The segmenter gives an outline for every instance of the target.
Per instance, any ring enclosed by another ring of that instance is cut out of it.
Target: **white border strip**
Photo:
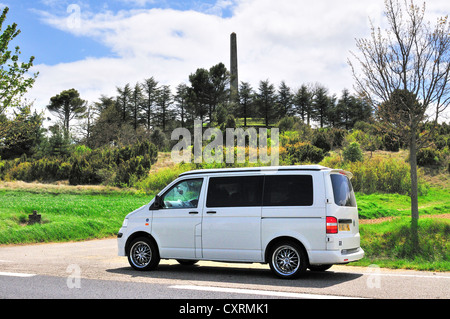
[[[31,274],[17,273],[4,272],[0,272],[0,276],[4,276],[17,277],[31,277],[36,276],[35,274]]]
[[[361,298],[345,297],[341,296],[323,295],[308,294],[287,292],[273,291],[260,290],[246,289],[228,288],[207,286],[183,285],[173,285],[168,288],[177,289],[207,291],[230,293],[246,294],[255,295],[261,295],[275,297],[290,298],[313,299],[359,299]]]

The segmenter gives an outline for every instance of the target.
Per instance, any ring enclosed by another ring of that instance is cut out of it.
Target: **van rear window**
[[[339,206],[343,206],[356,207],[356,201],[354,193],[351,182],[346,175],[338,174],[330,174],[333,190],[335,203]]]
[[[265,180],[263,202],[263,206],[309,206],[313,205],[313,180],[311,175],[274,175],[272,176],[266,176]]]

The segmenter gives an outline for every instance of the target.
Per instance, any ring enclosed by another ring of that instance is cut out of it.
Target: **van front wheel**
[[[297,244],[293,242],[281,242],[274,247],[271,252],[269,264],[272,271],[275,275],[281,278],[286,279],[290,279],[295,278],[306,271],[307,263],[306,256],[303,249]]]
[[[158,250],[155,244],[149,239],[145,237],[141,237],[134,239],[130,246],[131,247],[128,255],[128,259],[130,264],[134,269],[139,270],[153,270],[158,266],[160,259]]]

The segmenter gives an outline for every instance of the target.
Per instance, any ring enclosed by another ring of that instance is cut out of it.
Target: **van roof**
[[[254,167],[228,168],[220,169],[221,168],[215,169],[206,169],[194,170],[186,172],[180,174],[179,177],[183,176],[199,174],[209,174],[232,173],[255,172],[262,172],[269,171],[267,172],[278,171],[314,171],[331,170],[330,168],[319,165],[294,165],[292,166],[276,166]]]

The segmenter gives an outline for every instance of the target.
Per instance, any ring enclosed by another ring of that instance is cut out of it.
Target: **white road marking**
[[[294,298],[317,299],[358,299],[360,298],[345,297],[341,296],[323,295],[308,294],[287,292],[273,291],[246,289],[229,288],[206,286],[184,285],[177,285],[173,286],[169,286],[169,288],[176,289],[192,290],[205,291],[209,291],[229,293],[247,294],[256,295],[261,295],[275,297]]]
[[[4,276],[17,277],[32,277],[37,275],[34,274],[17,273],[4,272],[0,272],[0,276]]]
[[[376,276],[395,277],[405,277],[420,278],[424,278],[443,279],[450,279],[450,276],[438,275],[423,275],[403,274],[390,274],[382,273],[375,271],[373,272],[357,273],[355,272],[351,274],[358,274],[368,276]]]

